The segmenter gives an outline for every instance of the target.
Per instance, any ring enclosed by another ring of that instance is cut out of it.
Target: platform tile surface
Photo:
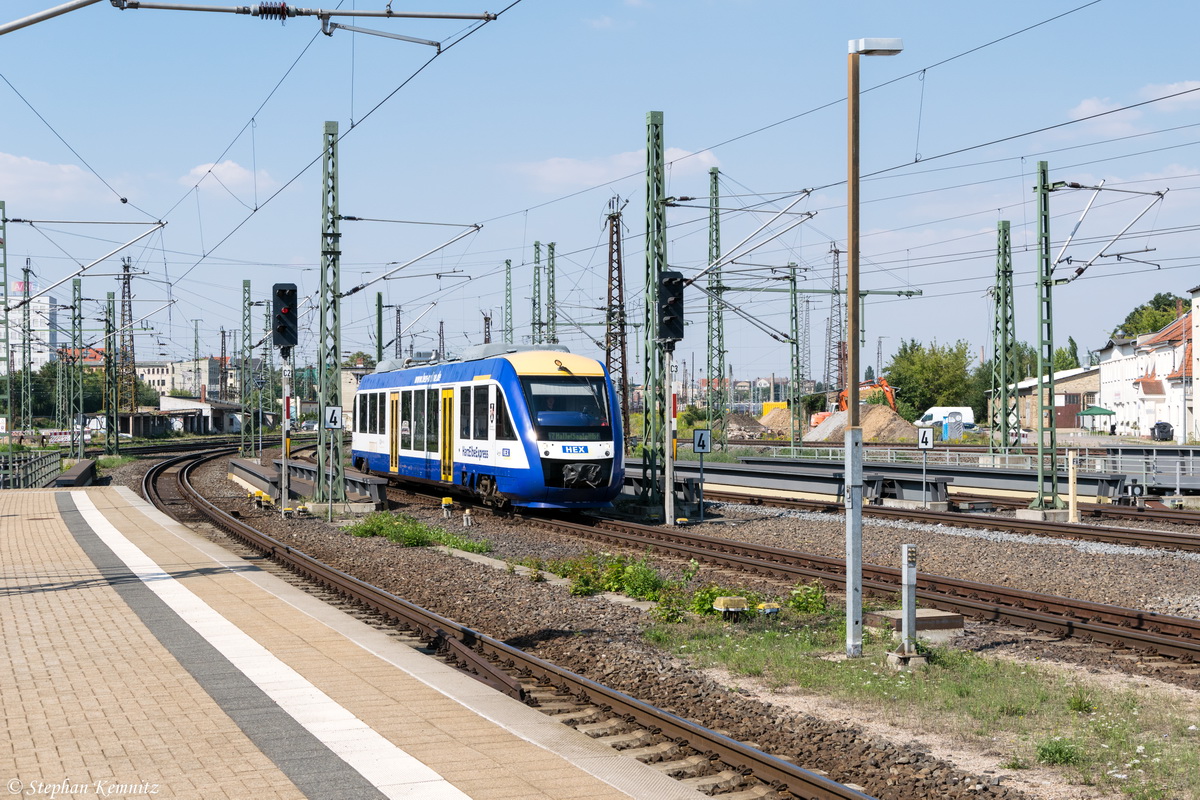
[[[0,493],[0,616],[9,670],[0,669],[0,700],[6,710],[9,750],[0,743],[0,779],[29,789],[37,784],[128,788],[154,784],[160,796],[247,797],[354,796],[511,798],[697,798],[698,794],[424,656],[197,537],[123,488],[73,490],[67,499],[49,491]],[[161,603],[148,613],[144,601],[121,596],[150,590]],[[153,634],[165,620],[176,632]]]

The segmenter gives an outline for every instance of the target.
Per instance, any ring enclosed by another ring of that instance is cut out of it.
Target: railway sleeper
[[[670,740],[664,740],[657,743],[624,751],[624,754],[644,763],[656,763],[675,756],[679,754],[681,748],[677,742]]]
[[[650,730],[639,728],[634,730],[607,736],[594,737],[598,741],[619,751],[624,751],[632,748],[644,746],[653,741],[654,735]]]
[[[622,717],[612,717],[601,721],[586,723],[576,726],[576,730],[595,739],[600,739],[626,733],[629,729],[629,724]]]
[[[682,779],[680,783],[701,792],[708,794],[735,789],[739,787],[744,783],[745,779],[741,772],[726,769],[713,774]]]
[[[652,766],[660,772],[670,777],[678,779],[682,776],[696,776],[703,772],[708,772],[712,760],[710,756],[697,754],[688,756],[678,760],[653,763]]]

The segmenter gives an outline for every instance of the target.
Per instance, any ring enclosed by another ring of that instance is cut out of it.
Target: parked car
[[[301,423],[300,428],[301,431],[317,431],[318,428],[317,421],[313,420],[306,420]]]

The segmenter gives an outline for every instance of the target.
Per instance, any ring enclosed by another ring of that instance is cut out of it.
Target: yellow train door
[[[453,410],[454,388],[442,388],[441,395],[440,454],[441,458],[441,481],[448,482],[453,482],[454,430],[454,418]]]
[[[388,409],[390,425],[388,429],[389,453],[389,472],[398,473],[398,463],[401,425],[400,412],[400,392],[390,392],[388,399]]]

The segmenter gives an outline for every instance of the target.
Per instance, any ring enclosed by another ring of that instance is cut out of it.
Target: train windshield
[[[603,378],[572,376],[522,377],[521,382],[540,439],[554,441],[612,441],[613,437],[607,388]]]

